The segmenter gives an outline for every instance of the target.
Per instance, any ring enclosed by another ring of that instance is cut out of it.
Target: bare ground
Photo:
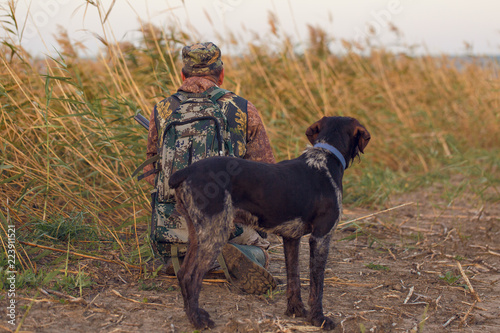
[[[374,213],[378,214],[358,221],[362,230],[357,231],[355,226],[339,227],[334,236],[325,276],[324,311],[337,322],[336,332],[500,332],[500,209],[498,202],[481,204],[472,194],[448,203],[435,188],[431,191],[402,196],[391,200],[387,207],[413,202],[409,205],[385,212],[345,208],[343,222]],[[119,265],[83,260],[80,265],[84,264],[94,283],[92,287],[83,289],[83,299],[78,298],[78,291],[73,294],[76,299],[32,289],[18,291],[17,322],[26,314],[21,331],[46,332],[192,332],[193,328],[188,322],[182,308],[182,300],[176,280],[162,272],[157,277],[140,280],[137,272],[129,272]],[[284,283],[271,294],[262,296],[246,295],[232,289],[225,283],[213,278],[204,283],[200,303],[211,315],[216,324],[215,332],[316,332],[321,330],[310,326],[303,318],[290,318],[284,315],[286,300],[284,291],[286,286],[283,251],[278,238],[270,236],[273,248],[270,253],[272,259],[270,271]],[[300,260],[303,283],[303,298],[307,303],[308,287],[308,239],[303,237]],[[0,330],[15,330],[5,319],[0,325]],[[464,274],[474,291],[469,289]],[[6,318],[3,305],[1,318]]]

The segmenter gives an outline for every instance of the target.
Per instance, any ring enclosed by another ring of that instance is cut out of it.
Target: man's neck
[[[193,76],[193,77],[186,78],[183,83],[179,88],[178,90],[184,91],[190,93],[201,93],[214,86],[216,83],[213,78],[208,76],[202,77]]]

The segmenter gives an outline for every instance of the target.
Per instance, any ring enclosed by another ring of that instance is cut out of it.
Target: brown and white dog
[[[356,119],[347,117],[324,117],[307,129],[306,134],[313,147],[308,147],[300,157],[275,164],[262,163],[228,157],[214,157],[203,160],[173,174],[168,185],[176,190],[177,208],[187,222],[189,231],[189,244],[186,256],[178,275],[186,313],[191,323],[198,329],[215,326],[209,314],[198,306],[198,301],[203,277],[227,241],[235,221],[282,236],[287,274],[287,308],[285,313],[290,316],[306,316],[313,325],[329,330],[335,327],[334,321],[323,315],[322,300],[325,268],[332,234],[341,216],[342,206],[342,181],[344,170],[359,153],[363,153],[370,139],[370,134]],[[305,308],[301,297],[298,259],[300,238],[310,232],[310,276],[309,313]]]

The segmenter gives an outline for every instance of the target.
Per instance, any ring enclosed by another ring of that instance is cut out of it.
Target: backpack
[[[179,92],[173,95],[180,104],[169,116],[162,118],[155,110],[155,116],[158,132],[158,154],[144,163],[141,167],[152,162],[157,161],[155,184],[155,188],[152,194],[151,244],[155,255],[159,255],[164,259],[172,258],[175,274],[179,268],[178,256],[183,256],[187,250],[188,232],[186,222],[174,211],[175,203],[174,191],[168,187],[168,180],[173,173],[188,166],[196,161],[213,156],[234,156],[232,136],[228,127],[228,121],[217,100],[230,91],[214,87],[200,94]],[[240,234],[243,230],[237,230],[233,236]],[[138,178],[146,177],[147,173]]]
[[[214,156],[234,156],[230,140],[230,136],[226,117],[222,112],[217,100],[229,91],[216,87],[199,94],[178,92],[174,96],[180,100],[180,105],[160,124],[159,139],[159,154],[161,167],[155,185],[159,202],[169,202],[173,200],[174,191],[168,187],[168,180],[173,173],[186,167],[199,160]]]

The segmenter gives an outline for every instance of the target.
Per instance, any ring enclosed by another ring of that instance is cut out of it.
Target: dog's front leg
[[[308,319],[314,326],[321,327],[326,330],[334,329],[335,325],[332,319],[324,316],[323,311],[322,304],[324,280],[324,275],[325,267],[328,255],[331,235],[331,232],[326,235],[321,237],[316,237],[312,234],[309,241],[310,247],[310,293],[308,302],[310,309]]]
[[[299,253],[300,239],[292,239],[283,237],[283,241],[287,275],[287,309],[285,314],[289,316],[295,316],[299,317],[306,316],[307,312],[301,298],[300,282],[299,261],[298,257]]]

